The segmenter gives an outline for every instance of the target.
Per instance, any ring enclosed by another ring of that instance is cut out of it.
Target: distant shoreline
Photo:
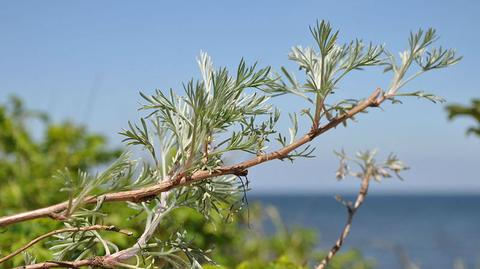
[[[449,192],[451,193],[443,192],[412,192],[408,193],[392,192],[381,192],[375,193],[373,192],[369,193],[368,197],[433,197],[431,198],[437,197],[441,198],[450,197],[480,197],[480,189],[478,193],[474,192],[469,193],[465,192]],[[258,197],[333,197],[337,195],[351,196],[355,196],[357,193],[348,191],[346,192],[337,191],[327,192],[312,193],[292,192],[272,192],[252,191],[247,193],[249,197],[253,198]]]

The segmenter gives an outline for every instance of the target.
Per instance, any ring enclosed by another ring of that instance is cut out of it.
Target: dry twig
[[[368,192],[369,184],[372,174],[372,168],[368,168],[363,176],[360,189],[355,202],[353,205],[349,202],[345,202],[339,197],[336,198],[341,201],[347,208],[348,214],[347,222],[342,231],[340,236],[334,245],[329,252],[316,268],[317,269],[324,269],[340,249],[349,233],[352,225],[353,218],[355,214],[362,204],[365,199]]]

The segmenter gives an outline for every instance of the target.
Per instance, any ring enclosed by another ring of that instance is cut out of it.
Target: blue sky
[[[286,57],[293,45],[314,45],[307,28],[318,19],[327,19],[339,30],[343,41],[359,38],[376,43],[384,43],[392,51],[398,51],[406,47],[409,31],[429,27],[436,27],[441,37],[438,44],[447,47],[454,47],[465,58],[461,63],[449,69],[427,74],[410,85],[410,90],[420,89],[436,93],[454,103],[467,103],[472,97],[480,97],[478,85],[480,55],[478,34],[480,1],[319,1],[207,1],[170,1],[166,3],[157,1],[0,1],[0,102],[4,102],[9,95],[14,94],[22,97],[30,107],[49,111],[57,121],[68,119],[87,124],[90,129],[108,135],[114,144],[120,143],[121,137],[116,133],[126,126],[127,121],[137,119],[140,115],[137,110],[140,100],[138,92],[152,93],[156,89],[181,88],[181,82],[199,75],[195,60],[201,50],[208,51],[217,66],[234,67],[242,56],[249,62],[258,61],[260,65],[293,67]],[[374,187],[375,193],[438,192],[447,193],[480,192],[479,157],[480,139],[463,135],[470,122],[466,120],[447,122],[444,106],[409,98],[404,105],[384,105],[384,111],[373,111],[367,115],[362,115],[347,129],[339,128],[315,141],[317,159],[301,160],[293,164],[276,162],[250,170],[253,190],[260,192],[345,192],[354,190],[358,181],[335,182],[334,176],[337,161],[331,151],[343,148],[349,152],[377,147],[383,157],[394,151],[413,168],[405,174],[405,182],[390,180]],[[340,96],[361,98],[377,87],[387,87],[389,77],[381,74],[378,68],[354,74],[341,85]],[[282,98],[274,101],[285,112],[300,110],[302,103],[298,99]]]

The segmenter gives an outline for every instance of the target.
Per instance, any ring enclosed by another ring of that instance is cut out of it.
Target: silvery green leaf
[[[36,258],[35,256],[28,251],[23,251],[25,252],[22,252],[25,266],[26,265],[30,265],[35,264],[37,259]]]
[[[427,93],[423,91],[415,91],[417,92],[407,93],[400,93],[395,95],[398,96],[414,96],[420,98],[424,98],[434,103],[443,103],[447,101],[443,98],[439,96],[437,96],[433,94]]]
[[[292,125],[293,126],[289,128],[290,140],[289,142],[290,144],[294,142],[298,129],[298,121],[296,113],[292,113],[294,114],[289,114],[289,117],[291,121]]]

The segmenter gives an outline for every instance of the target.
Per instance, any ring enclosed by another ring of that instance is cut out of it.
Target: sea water
[[[388,195],[380,196],[370,195],[355,216],[350,234],[344,245],[344,249],[359,249],[365,257],[375,259],[377,268],[404,269],[401,262],[407,257],[423,269],[435,268],[440,269],[445,268],[452,269],[454,263],[461,261],[469,268],[480,268],[480,196],[404,195]],[[346,211],[344,206],[335,200],[333,195],[250,195],[250,202],[254,201],[261,202],[264,206],[273,205],[278,209],[283,220],[288,227],[298,226],[313,229],[319,233],[319,248],[328,249],[335,243],[346,221]]]

